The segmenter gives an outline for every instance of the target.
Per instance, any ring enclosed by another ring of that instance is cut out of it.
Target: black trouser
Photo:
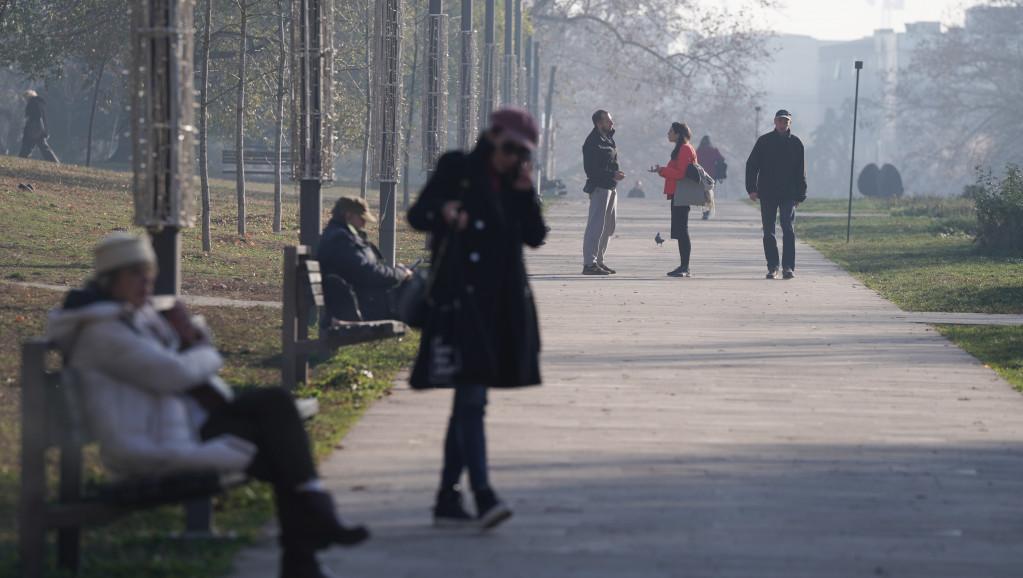
[[[281,388],[262,388],[244,392],[233,401],[213,411],[201,430],[202,439],[207,439],[225,434],[233,434],[257,445],[257,453],[246,472],[255,478],[288,488],[292,488],[317,477],[308,439],[302,420],[289,393]]]
[[[677,239],[680,258],[680,267],[684,270],[689,270],[691,250],[691,242],[688,230],[688,219],[691,208],[690,206],[677,206],[671,205],[671,238]]]
[[[255,444],[258,452],[246,471],[251,477],[273,483],[281,531],[280,542],[286,547],[303,542],[302,521],[296,502],[296,486],[317,477],[308,437],[292,397],[287,391],[276,387],[245,391],[233,401],[213,411],[201,430],[202,439],[208,439],[225,434],[233,434]]]
[[[38,147],[44,160],[60,163],[57,157],[48,144],[46,137],[35,138],[23,136],[22,146],[18,156],[26,159],[31,153],[34,148]]]

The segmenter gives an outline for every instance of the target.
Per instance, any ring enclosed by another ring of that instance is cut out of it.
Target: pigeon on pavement
[[[664,242],[663,236],[662,238],[659,232],[658,232],[655,237],[654,239],[658,247],[659,246]]]

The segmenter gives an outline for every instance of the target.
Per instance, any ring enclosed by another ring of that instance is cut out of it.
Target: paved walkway
[[[678,264],[674,246],[655,247],[653,235],[668,233],[667,204],[656,199],[622,199],[619,236],[612,240],[607,262],[620,273],[604,278],[579,276],[585,198],[575,195],[551,209],[549,244],[528,256],[541,316],[545,386],[523,390],[492,392],[487,420],[493,484],[517,512],[511,522],[488,534],[432,529],[429,512],[438,477],[450,392],[412,392],[404,384],[369,410],[321,471],[348,518],[369,523],[375,538],[360,548],[327,550],[322,558],[338,575],[363,578],[501,577],[653,577],[818,578],[854,576],[989,578],[1023,576],[1023,397],[994,373],[923,324],[909,322],[905,314],[802,243],[797,250],[797,280],[764,280],[758,214],[737,202],[720,202],[715,220],[692,222],[694,278],[677,280],[663,275]],[[235,577],[276,576],[277,550],[272,539],[237,557]]]

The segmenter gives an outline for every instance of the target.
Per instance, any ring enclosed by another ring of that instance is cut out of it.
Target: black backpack
[[[715,168],[716,180],[724,180],[727,176],[727,163],[720,157],[715,160]]]

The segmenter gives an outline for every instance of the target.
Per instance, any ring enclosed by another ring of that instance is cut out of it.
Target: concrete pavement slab
[[[673,240],[656,247],[655,233],[668,237],[668,205],[661,199],[620,199],[618,229],[606,257],[617,276],[580,276],[586,198],[574,194],[549,210],[550,242],[527,257],[542,324],[544,386],[491,393],[487,421],[492,483],[516,511],[511,521],[488,534],[431,528],[430,509],[439,476],[442,440],[451,400],[451,391],[413,392],[403,383],[367,412],[320,471],[347,518],[369,524],[375,537],[359,548],[326,550],[320,558],[339,575],[351,577],[737,577],[1017,577],[1023,575],[1023,398],[998,376],[924,324],[909,322],[903,312],[800,242],[795,280],[766,280],[758,212],[737,201],[720,201],[713,220],[691,220],[693,278],[666,277],[679,261]],[[237,556],[234,577],[275,576],[278,553],[270,538]]]

